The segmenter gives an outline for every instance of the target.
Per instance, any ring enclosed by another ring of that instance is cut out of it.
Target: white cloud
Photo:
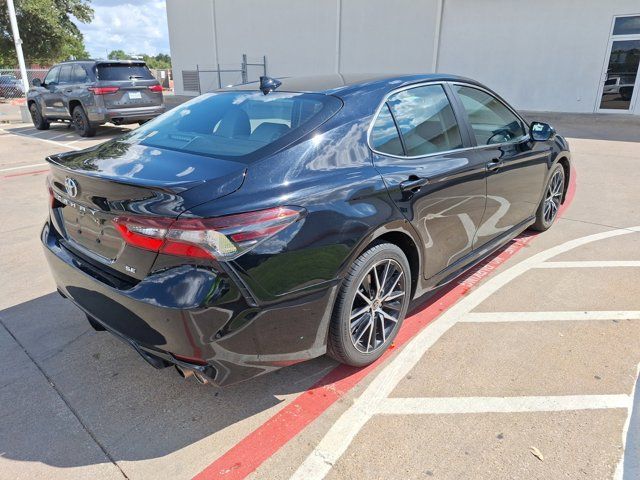
[[[95,11],[93,23],[87,24],[76,22],[84,37],[86,47],[92,58],[106,58],[107,53],[113,50],[121,49],[130,54],[145,54],[155,55],[159,53],[169,53],[169,44],[165,0],[94,0],[90,3]]]

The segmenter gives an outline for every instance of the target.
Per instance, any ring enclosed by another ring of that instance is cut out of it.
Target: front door
[[[474,152],[479,162],[487,167],[487,198],[486,209],[474,243],[474,248],[478,248],[515,228],[534,215],[539,204],[545,183],[551,149],[549,145],[543,142],[532,142],[527,134],[527,127],[513,111],[497,98],[488,92],[470,85],[454,84],[452,88],[460,102],[468,118],[468,123],[477,147]]]
[[[470,145],[464,129],[460,128],[443,85],[439,84],[429,84],[402,90],[390,96],[382,108],[371,132],[370,142],[374,152],[374,164],[384,178],[391,198],[421,236],[424,262],[424,277],[430,278],[446,269],[455,270],[464,263],[463,257],[471,252],[476,231],[485,209],[486,193],[485,168],[470,149],[463,149]]]
[[[60,70],[60,66],[54,66],[47,74],[41,87],[41,92],[43,112],[46,116],[51,118],[56,117],[57,111],[55,106],[58,84]]]
[[[638,107],[638,92],[640,85],[640,78],[638,74],[640,63],[640,16],[625,16],[615,18],[612,34],[607,50],[607,57],[602,77],[596,109],[603,112],[632,113],[640,113],[640,107]]]

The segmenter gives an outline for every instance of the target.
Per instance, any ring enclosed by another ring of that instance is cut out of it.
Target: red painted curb
[[[13,174],[5,175],[1,178],[9,178],[22,176],[31,175],[35,175],[48,172],[50,171],[49,169],[45,169],[43,170],[39,170],[24,172]]]
[[[304,392],[194,477],[194,480],[243,479],[250,474],[332,405],[381,364],[398,347],[406,343],[444,311],[452,306],[483,278],[490,275],[497,267],[521,249],[538,235],[525,232],[504,249],[479,264],[462,278],[429,299],[429,304],[425,308],[406,318],[394,343],[381,358],[371,365],[360,369],[340,364],[309,389]],[[573,168],[565,201],[559,211],[558,216],[562,215],[574,199],[576,187],[576,174]]]

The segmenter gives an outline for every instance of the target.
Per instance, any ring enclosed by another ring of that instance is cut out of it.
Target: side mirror
[[[31,83],[34,87],[38,87],[42,86],[42,83],[40,79],[38,78],[34,78]]]
[[[556,134],[555,129],[550,125],[546,123],[533,121],[530,125],[530,134],[531,138],[535,141],[546,141],[550,140],[554,138]]]

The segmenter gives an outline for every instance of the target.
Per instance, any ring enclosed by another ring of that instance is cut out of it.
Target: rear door
[[[163,101],[162,90],[158,82],[144,63],[98,63],[96,67],[96,74],[100,87],[111,86],[118,87],[117,92],[104,95],[105,107],[109,109],[116,109],[161,106]]]
[[[463,257],[472,252],[473,240],[484,212],[486,197],[485,167],[483,161],[478,159],[468,147],[470,140],[465,129],[461,128],[448,97],[450,93],[448,86],[441,84],[427,84],[404,89],[390,95],[382,106],[370,133],[370,142],[375,166],[383,176],[391,198],[419,233],[423,240],[424,276],[429,279],[444,270],[453,271],[465,263]]]
[[[489,92],[476,86],[461,84],[453,84],[452,89],[461,103],[463,114],[467,116],[472,138],[477,146],[475,153],[478,163],[486,165],[487,171],[487,207],[474,243],[475,249],[516,227],[534,214],[541,198],[551,152],[551,147],[543,142],[531,142],[526,124],[504,103]]]

